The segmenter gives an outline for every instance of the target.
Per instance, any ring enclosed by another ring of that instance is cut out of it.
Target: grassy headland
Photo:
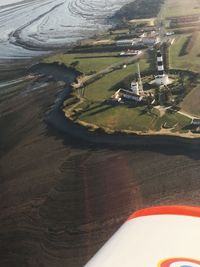
[[[72,98],[65,101],[63,109],[67,117],[93,130],[99,128],[104,128],[107,132],[120,131],[149,134],[154,133],[173,134],[188,133],[190,123],[192,118],[189,114],[198,114],[186,108],[192,103],[197,107],[200,101],[192,101],[193,88],[200,88],[190,80],[190,83],[192,87],[181,93],[180,100],[184,99],[183,103],[177,108],[183,108],[183,111],[189,112],[188,116],[183,113],[169,110],[164,108],[137,105],[127,101],[125,104],[111,104],[108,100],[118,88],[130,88],[130,83],[134,78],[137,71],[137,63],[140,63],[141,72],[151,72],[153,67],[152,61],[153,53],[147,53],[145,49],[143,54],[138,57],[128,57],[124,58],[119,56],[120,48],[116,46],[115,41],[120,40],[133,38],[137,32],[137,26],[142,31],[142,27],[149,28],[151,32],[155,25],[150,25],[146,22],[141,24],[141,18],[151,18],[157,16],[159,12],[165,20],[174,15],[170,10],[176,9],[176,16],[187,15],[192,15],[197,9],[193,0],[186,14],[179,8],[180,2],[177,3],[173,0],[136,0],[135,2],[125,5],[114,17],[123,21],[123,25],[111,30],[104,34],[81,42],[78,47],[69,53],[53,55],[45,59],[45,63],[50,63],[57,62],[68,66],[72,66],[82,73],[78,83],[74,85],[74,90],[72,94]],[[189,70],[195,72],[199,72],[199,48],[200,34],[198,31],[194,32],[182,33],[182,25],[178,25],[178,30],[176,35],[174,44],[169,48],[169,62],[170,68],[176,69]],[[174,91],[172,87],[171,91],[172,95]],[[195,95],[198,89],[194,89]],[[176,33],[175,29],[169,28]],[[183,5],[187,5],[185,0]],[[176,81],[180,80],[179,76]]]

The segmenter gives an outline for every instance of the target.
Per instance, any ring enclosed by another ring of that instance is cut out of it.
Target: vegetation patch
[[[194,47],[196,40],[197,42],[197,37],[198,33],[197,32],[193,32],[193,34],[187,37],[185,42],[182,47],[180,51],[179,56],[183,56],[189,54],[193,47]]]
[[[158,130],[165,129],[169,129],[174,132],[185,132],[189,131],[187,129],[188,125],[190,125],[191,121],[192,120],[174,111],[170,111],[170,110],[166,112],[165,115],[157,119],[156,123],[155,124],[155,130],[160,131]]]
[[[115,15],[115,17],[123,21],[124,17],[125,18],[128,20],[136,19],[141,18],[149,18],[156,17],[158,14],[164,1],[165,0],[135,0],[135,1],[128,4],[122,7]]]

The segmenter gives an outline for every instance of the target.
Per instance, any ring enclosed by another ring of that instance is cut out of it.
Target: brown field
[[[186,96],[182,104],[182,109],[186,112],[191,114],[195,116],[200,116],[200,85],[199,85],[191,91],[191,93]]]
[[[190,52],[193,48],[195,44],[198,40],[197,41],[198,35],[198,33],[197,32],[193,32],[193,34],[192,34],[190,39],[189,40],[186,50],[187,53],[191,53]]]

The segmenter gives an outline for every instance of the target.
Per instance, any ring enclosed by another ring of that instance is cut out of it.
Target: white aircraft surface
[[[122,226],[94,257],[84,266],[86,267],[200,267],[200,207],[176,206],[161,206],[141,210],[132,214],[130,217]]]

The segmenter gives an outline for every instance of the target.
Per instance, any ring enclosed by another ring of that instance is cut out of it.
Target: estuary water
[[[25,58],[40,54],[41,54],[41,51],[51,50],[53,48],[59,48],[75,42],[80,39],[90,36],[97,32],[99,33],[110,27],[107,18],[112,15],[121,7],[131,0],[42,0],[26,0],[22,1],[16,0],[2,0],[0,4],[0,59],[17,58]]]

